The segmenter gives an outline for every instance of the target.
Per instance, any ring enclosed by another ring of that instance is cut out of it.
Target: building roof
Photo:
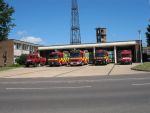
[[[22,43],[28,45],[36,46],[39,47],[40,46],[41,47],[43,45],[32,43],[28,42],[19,40],[13,39],[8,39],[11,40],[16,43]]]
[[[67,49],[82,48],[86,48],[101,47],[106,47],[121,46],[127,46],[134,45],[138,44],[139,41],[138,40],[134,40],[132,41],[125,41],[115,42],[101,43],[86,44],[71,45],[57,45],[42,47],[38,47],[38,50],[48,50],[63,49]]]

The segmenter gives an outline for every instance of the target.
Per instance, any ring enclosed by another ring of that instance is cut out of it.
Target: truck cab
[[[118,62],[121,64],[132,64],[132,54],[131,50],[123,50],[119,52],[119,57]]]
[[[89,60],[89,52],[88,51],[76,50],[72,50],[70,53],[69,65],[71,66],[84,65],[88,64]]]
[[[58,51],[50,53],[48,60],[49,67],[50,66],[58,66],[67,65],[68,63],[69,57],[69,53],[67,52],[63,52]]]
[[[97,50],[95,53],[94,64],[97,65],[102,65],[100,64],[104,65],[108,65],[106,64],[110,63],[109,55],[107,51],[105,50]]]
[[[27,55],[26,64],[25,62],[26,67],[30,67],[28,66],[32,65],[36,67],[38,65],[45,65],[46,63],[46,58],[40,57],[39,54],[29,54]]]

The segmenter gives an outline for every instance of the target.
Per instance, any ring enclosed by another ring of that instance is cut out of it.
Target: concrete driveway
[[[56,67],[45,67],[47,66],[41,67],[23,68],[19,68],[5,71],[1,71],[0,73],[0,77],[3,78],[28,78],[45,77],[70,77],[87,76],[95,76],[116,75],[120,75],[137,74],[147,73],[149,72],[136,71],[129,69],[132,67],[139,64],[135,63],[131,65],[118,65],[110,64],[102,66],[85,65],[85,66],[67,67],[68,66]]]

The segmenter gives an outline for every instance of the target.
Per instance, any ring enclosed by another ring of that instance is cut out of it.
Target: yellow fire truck
[[[51,52],[49,56],[48,61],[49,66],[57,66],[68,65],[69,59],[69,52],[65,51],[63,52],[57,51],[55,52]]]
[[[110,61],[110,60],[108,52],[105,50],[100,50],[102,49],[98,50],[95,52],[94,64],[97,65],[101,64],[106,65],[111,62]]]
[[[70,53],[69,65],[72,66],[81,65],[85,65],[89,63],[89,52],[85,50],[81,51],[83,50],[72,50]]]

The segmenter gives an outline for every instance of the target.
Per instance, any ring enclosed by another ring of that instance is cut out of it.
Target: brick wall
[[[14,63],[14,45],[13,41],[9,40],[5,41],[0,41],[0,66],[4,66],[4,59],[6,61],[6,65],[10,65]]]

